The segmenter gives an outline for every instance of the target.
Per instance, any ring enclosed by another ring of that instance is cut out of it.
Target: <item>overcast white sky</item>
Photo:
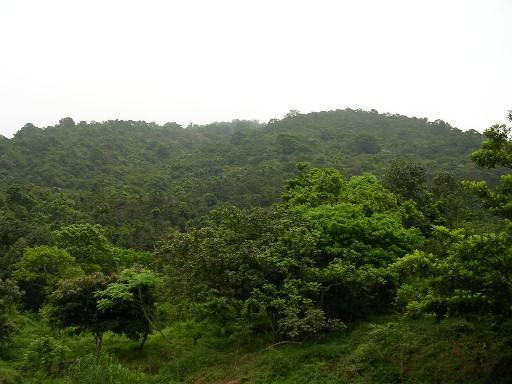
[[[352,107],[445,120],[462,129],[482,130],[495,122],[504,121],[507,109],[512,109],[512,0],[352,0],[348,1],[244,0],[119,1],[109,0],[0,0],[0,133],[9,137],[28,121],[40,126],[54,125],[61,117],[69,116],[77,120],[133,119],[159,122],[176,121],[184,125],[242,118],[263,120],[283,116],[290,108],[305,112]]]

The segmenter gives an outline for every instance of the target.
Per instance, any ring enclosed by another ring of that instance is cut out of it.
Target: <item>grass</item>
[[[405,319],[396,315],[378,317],[370,321],[362,322],[343,333],[329,335],[317,340],[309,340],[299,345],[285,344],[266,350],[270,340],[261,338],[244,346],[214,335],[206,335],[195,342],[186,324],[178,323],[150,337],[143,352],[136,349],[137,343],[110,334],[105,336],[103,360],[98,361],[89,356],[57,376],[47,377],[32,382],[82,384],[103,383],[170,384],[175,383],[204,384],[259,384],[374,383],[378,384],[401,383],[443,384],[458,383],[512,383],[512,340],[502,335],[512,334],[499,329],[489,321],[473,322],[457,319],[438,322],[431,318]],[[23,372],[23,364],[15,355],[30,338],[25,332],[43,334],[49,330],[35,319],[28,319],[22,334],[18,335],[9,356],[0,362],[0,383],[30,383],[35,373]],[[66,358],[72,359],[94,353],[94,342],[90,336],[73,336],[63,333],[59,336],[71,351]]]

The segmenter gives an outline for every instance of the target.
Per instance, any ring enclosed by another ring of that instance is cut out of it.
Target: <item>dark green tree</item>
[[[116,319],[110,311],[99,310],[96,293],[106,289],[108,285],[114,281],[114,277],[108,277],[99,272],[85,276],[61,281],[56,289],[49,298],[50,305],[49,318],[52,324],[56,325],[62,328],[72,327],[76,333],[89,332],[94,336],[97,352],[101,351],[103,336],[104,333],[116,326]]]
[[[319,284],[309,279],[316,251],[316,236],[298,216],[277,208],[266,210],[262,209],[242,210],[232,207],[214,211],[199,226],[184,233],[172,232],[161,245],[159,256],[165,272],[167,289],[172,299],[185,304],[198,303],[204,308],[209,308],[209,324],[214,319],[222,333],[232,333],[245,324],[251,329],[260,324],[262,315],[266,317],[266,326],[272,330],[275,337],[293,337],[316,332],[335,324],[326,320],[322,309],[318,307],[319,293]],[[313,315],[322,320],[312,324]]]
[[[112,282],[103,290],[96,292],[97,306],[100,311],[107,313],[115,320],[110,330],[115,333],[126,335],[129,339],[141,340],[140,349],[142,349],[146,341],[148,336],[154,328],[156,310],[155,306],[157,291],[161,281],[155,273],[140,266],[136,266],[129,269],[123,270],[114,282]]]
[[[424,205],[427,199],[426,180],[426,169],[423,165],[416,161],[406,160],[408,159],[399,158],[393,160],[388,167],[383,178],[384,184],[388,189],[404,200],[411,200],[420,205]]]

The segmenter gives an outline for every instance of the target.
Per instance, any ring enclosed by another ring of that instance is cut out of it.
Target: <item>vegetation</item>
[[[444,122],[346,110],[306,114],[294,111],[265,125],[246,121],[186,127],[117,121],[77,124],[69,118],[43,130],[27,123],[13,138],[0,140],[0,196],[0,383],[509,383],[512,379],[512,266],[511,181],[512,139],[507,125],[495,125],[483,133],[458,131]]]

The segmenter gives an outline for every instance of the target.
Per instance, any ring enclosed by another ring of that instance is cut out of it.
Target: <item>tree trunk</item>
[[[143,336],[143,338],[141,344],[139,346],[139,350],[143,350],[143,348],[148,336],[148,332],[145,332]]]
[[[99,355],[100,352],[102,347],[102,342],[103,332],[101,333],[95,334],[96,350],[97,355]]]
[[[278,329],[277,322],[277,315],[272,308],[267,308],[266,312],[270,321],[271,329],[272,327],[273,340],[275,341],[277,338],[277,333]]]

